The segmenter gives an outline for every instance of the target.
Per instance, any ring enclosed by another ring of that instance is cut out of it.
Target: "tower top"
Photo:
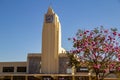
[[[48,14],[54,14],[54,12],[51,6],[49,6],[47,13]]]

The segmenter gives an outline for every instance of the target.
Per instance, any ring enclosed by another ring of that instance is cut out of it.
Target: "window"
[[[3,72],[14,72],[14,67],[3,67]]]
[[[89,72],[87,67],[79,67],[78,69],[77,67],[77,72]]]
[[[67,73],[72,73],[72,69],[71,68],[67,68]]]
[[[111,70],[108,72],[113,73],[115,72],[115,69],[109,69]]]
[[[17,72],[26,72],[26,67],[17,67]]]

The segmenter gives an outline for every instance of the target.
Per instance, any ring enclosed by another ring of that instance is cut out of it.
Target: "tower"
[[[47,74],[51,73],[49,74],[54,73],[58,73],[59,71],[59,53],[61,53],[61,27],[58,16],[56,15],[51,7],[49,7],[47,13],[45,14],[43,27],[42,36],[42,62],[41,69],[42,73],[49,73]]]

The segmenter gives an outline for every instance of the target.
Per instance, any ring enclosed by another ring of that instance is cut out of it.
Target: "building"
[[[75,76],[75,80],[88,80],[88,70],[87,72],[86,68],[81,69],[82,72],[83,70],[83,73],[76,73],[75,75],[73,71],[72,73],[71,67],[68,66],[68,62],[69,58],[67,57],[66,52],[64,48],[62,48],[61,43],[61,27],[59,19],[57,15],[56,15],[51,7],[49,7],[47,12],[44,17],[43,29],[42,34],[42,53],[29,53],[27,57],[27,61],[25,62],[0,62],[0,80],[72,80],[73,76]]]

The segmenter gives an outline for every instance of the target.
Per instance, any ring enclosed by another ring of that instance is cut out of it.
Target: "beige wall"
[[[42,73],[58,73],[59,71],[59,53],[61,49],[61,31],[60,27],[61,29],[60,23],[58,17],[51,8],[49,8],[47,14],[46,13],[44,21],[45,19],[46,21],[46,15],[52,15],[53,17],[53,22],[49,23],[48,23],[45,21],[44,22],[42,34],[42,60],[41,58],[42,62],[41,67]]]
[[[0,73],[3,73],[3,67],[14,67],[14,73],[19,73],[17,71],[17,67],[25,67],[26,66],[27,68],[27,62],[0,62]]]

